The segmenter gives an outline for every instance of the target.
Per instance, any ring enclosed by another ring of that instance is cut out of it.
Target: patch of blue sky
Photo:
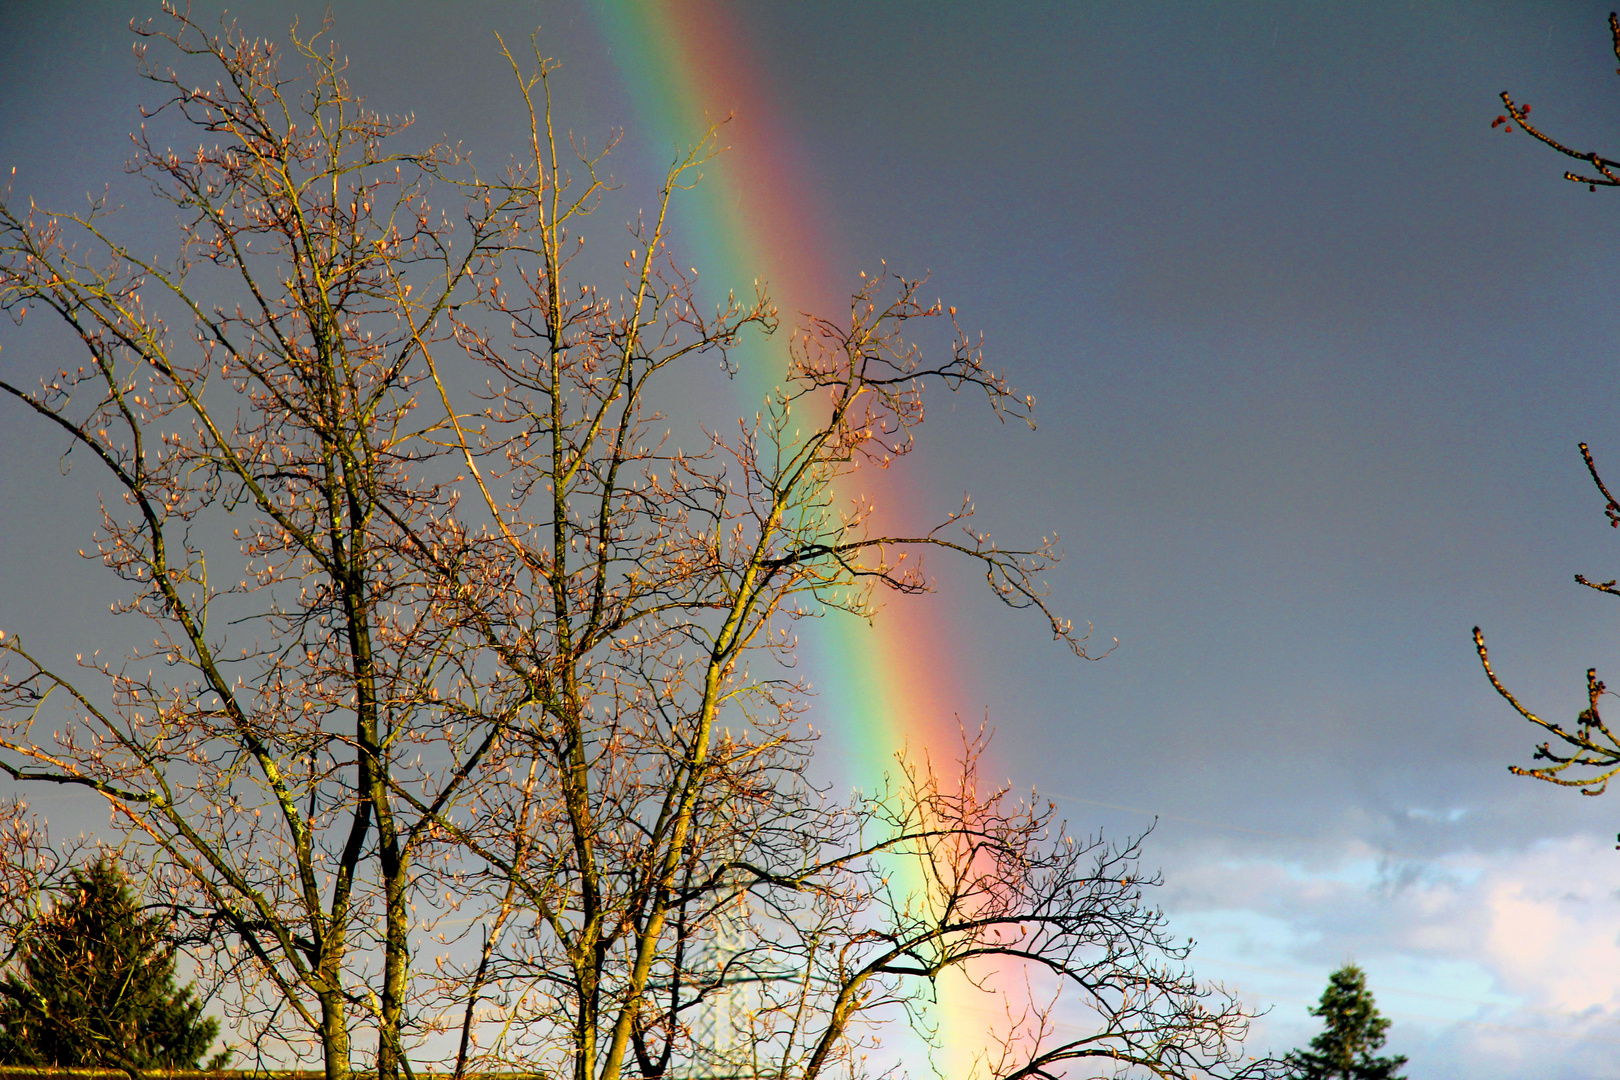
[[[1366,958],[1361,964],[1381,1009],[1387,1016],[1418,1024],[1445,1025],[1511,1013],[1519,1019],[1530,1019],[1522,1014],[1539,1011],[1528,1007],[1523,996],[1502,991],[1494,974],[1477,961],[1441,958],[1425,958],[1408,954],[1388,953]]]

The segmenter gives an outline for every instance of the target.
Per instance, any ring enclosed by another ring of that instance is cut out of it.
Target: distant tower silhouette
[[[713,1080],[743,1075],[748,1064],[747,1043],[749,996],[747,988],[721,984],[707,994],[692,1025],[692,1036],[698,1048],[698,1061],[693,1076]],[[711,936],[703,949],[704,973],[715,979],[735,978],[737,973],[731,967],[745,945],[746,892],[726,903],[716,915]]]

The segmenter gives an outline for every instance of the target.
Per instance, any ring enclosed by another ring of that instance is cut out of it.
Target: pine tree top
[[[160,915],[142,916],[128,879],[112,861],[104,858],[86,868],[74,869],[71,882],[25,940],[18,967],[0,979],[0,1064],[42,1067],[109,1068],[128,1070],[197,1068],[218,1034],[218,1021],[205,1017],[191,987],[176,988],[175,947],[168,941],[168,922]],[[227,1055],[223,1052],[209,1061],[209,1067],[223,1066]]]
[[[1398,1073],[1408,1059],[1404,1056],[1377,1057],[1376,1053],[1385,1043],[1390,1022],[1379,1013],[1362,968],[1349,963],[1333,973],[1319,1003],[1308,1011],[1324,1021],[1324,1031],[1312,1039],[1309,1050],[1295,1050],[1287,1059],[1295,1069],[1298,1080],[1404,1080]]]

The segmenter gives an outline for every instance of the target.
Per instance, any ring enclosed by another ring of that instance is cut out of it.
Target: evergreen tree
[[[140,917],[127,878],[104,858],[88,868],[73,871],[73,887],[61,895],[24,942],[19,968],[0,980],[0,1062],[7,1065],[117,1068],[127,1071],[197,1067],[218,1034],[218,1021],[204,1016],[192,989],[175,987],[175,948],[166,942],[162,917]],[[205,1067],[221,1068],[229,1054],[222,1050]]]
[[[1311,1040],[1311,1050],[1296,1050],[1286,1058],[1298,1080],[1403,1080],[1397,1073],[1407,1061],[1406,1056],[1374,1057],[1374,1053],[1384,1045],[1390,1021],[1380,1015],[1361,969],[1352,963],[1333,973],[1318,1006],[1308,1011],[1325,1021],[1323,1032]]]

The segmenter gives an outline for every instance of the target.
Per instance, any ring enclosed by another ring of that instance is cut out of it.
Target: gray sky
[[[998,725],[997,759],[1017,782],[1060,795],[1076,823],[1127,832],[1163,815],[1147,854],[1167,875],[1163,899],[1178,926],[1201,938],[1195,967],[1276,1008],[1262,1023],[1261,1044],[1294,1046],[1315,1030],[1303,1007],[1346,958],[1364,964],[1413,1077],[1620,1077],[1619,795],[1590,800],[1507,775],[1534,742],[1482,679],[1467,634],[1483,624],[1501,674],[1545,715],[1573,716],[1589,664],[1615,675],[1617,608],[1570,577],[1612,578],[1620,557],[1574,447],[1584,439],[1620,481],[1614,265],[1620,196],[1563,183],[1563,162],[1524,137],[1489,129],[1502,88],[1535,105],[1535,118],[1577,145],[1620,150],[1620,93],[1602,5],[1230,5],[768,6],[736,10],[834,229],[826,245],[851,274],[881,259],[931,280],[1041,403],[1034,435],[943,417],[924,432],[931,492],[946,509],[967,489],[1002,534],[1061,532],[1069,555],[1052,580],[1061,608],[1122,644],[1104,663],[1067,664],[1031,621],[1011,618],[943,566],[936,609],[969,653],[960,712]],[[505,92],[489,33],[542,29],[546,50],[567,62],[565,103],[585,131],[636,121],[591,8],[566,5],[381,6],[333,3],[355,84],[386,111],[415,111],[425,138],[448,132],[494,148],[512,136],[488,101]],[[0,166],[18,166],[14,192],[61,205],[118,176],[138,94],[123,23],[144,4],[11,4],[0,10]],[[101,588],[71,554],[93,527],[93,484],[60,478],[41,432],[8,406],[0,419],[0,622],[66,649],[98,632]],[[296,10],[315,21],[325,4],[252,5],[253,28],[279,34]],[[39,364],[5,328],[0,365],[10,374]]]

